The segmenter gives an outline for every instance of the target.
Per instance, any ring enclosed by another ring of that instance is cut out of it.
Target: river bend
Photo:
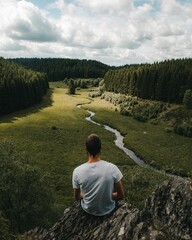
[[[151,167],[148,165],[141,159],[137,156],[136,155],[133,151],[124,146],[124,141],[123,143],[124,138],[118,130],[110,127],[111,126],[105,125],[103,125],[93,120],[92,121],[92,117],[96,114],[95,113],[89,110],[85,110],[90,114],[89,116],[85,118],[86,120],[91,122],[99,126],[104,127],[106,130],[111,132],[115,134],[115,142],[114,140],[115,145],[125,152],[134,162],[140,166],[148,168]],[[79,108],[81,108],[82,104],[80,104],[76,106]]]

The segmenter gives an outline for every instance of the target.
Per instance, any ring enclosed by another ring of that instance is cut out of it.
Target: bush
[[[3,213],[5,217],[9,220],[10,224],[10,229],[14,232],[23,232],[39,225],[43,227],[47,227],[50,223],[48,219],[52,218],[54,216],[54,212],[52,208],[53,204],[53,198],[48,183],[48,179],[44,176],[41,173],[35,166],[29,165],[28,160],[25,156],[16,152],[14,144],[10,142],[6,141],[1,144],[0,149],[0,209]]]
[[[136,97],[126,96],[128,95],[123,94],[119,94],[111,92],[106,92],[101,95],[101,99],[106,99],[104,100],[109,101],[115,105],[115,106],[120,105],[120,114],[127,116],[132,116],[137,120],[143,122],[145,122],[151,119],[156,119],[162,111],[165,111],[167,107],[165,103],[159,102],[161,103],[157,102],[150,104],[146,103],[144,104],[139,102]],[[151,123],[157,124],[155,122],[155,121]]]
[[[165,128],[165,130],[168,134],[169,133],[173,132],[173,128],[172,127],[169,127]]]
[[[145,110],[142,106],[138,105],[135,107],[134,106],[133,113],[133,117],[137,120],[142,122],[146,122],[147,120],[147,115],[146,108]]]
[[[191,89],[187,89],[189,90],[186,90],[184,95],[183,102],[186,107],[186,108],[191,109],[192,107],[192,90]]]
[[[11,235],[9,227],[9,221],[2,216],[2,212],[0,212],[0,239],[3,240],[13,240],[16,239],[12,236],[14,235]]]
[[[165,105],[166,104],[160,103],[155,103],[153,104],[143,104],[145,105],[134,104],[133,111],[133,117],[139,121],[146,122],[148,120],[152,119],[156,119],[163,110]],[[151,121],[152,125],[154,123],[155,125],[155,121]]]
[[[192,125],[191,125],[187,123],[177,123],[176,125],[175,123],[174,129],[174,133],[188,137],[192,137]]]
[[[151,122],[152,125],[158,125],[159,121],[158,119],[152,119]]]
[[[71,78],[68,82],[68,93],[71,94],[75,94],[75,86],[73,78],[72,80]]]
[[[101,92],[91,92],[90,94],[89,92],[89,97],[93,98],[98,97],[102,96],[101,95]]]
[[[131,111],[130,111],[125,108],[121,108],[120,110],[120,114],[126,116],[132,116],[132,115]]]
[[[55,126],[52,126],[51,129],[53,130],[57,130],[59,129]]]
[[[137,120],[141,122],[146,122],[147,121],[147,117],[139,113],[134,113],[133,117]]]

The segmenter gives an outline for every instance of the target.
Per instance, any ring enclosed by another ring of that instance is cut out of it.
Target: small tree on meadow
[[[83,90],[84,89],[88,86],[86,86],[86,81],[82,79],[81,82],[80,86]]]
[[[105,83],[103,78],[99,83],[99,89],[102,94],[105,90]]]
[[[71,94],[75,94],[75,85],[73,79],[70,79],[68,83],[68,93]]]
[[[187,89],[189,90],[186,90],[184,95],[183,102],[186,107],[186,108],[191,109],[192,107],[192,90],[191,89]]]

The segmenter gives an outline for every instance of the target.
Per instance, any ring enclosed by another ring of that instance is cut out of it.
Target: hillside
[[[12,61],[29,69],[30,69],[41,72],[46,73],[49,81],[58,81],[63,80],[66,78],[97,78],[104,77],[105,73],[110,69],[110,66],[94,60],[86,60],[59,58],[17,58],[15,59],[9,59]]]
[[[105,80],[105,86],[107,91],[111,91],[117,93],[127,94],[132,96],[136,96],[145,99],[149,99],[167,102],[171,103],[173,102],[177,103],[181,103],[183,99],[184,94],[187,89],[192,89],[192,59],[178,59],[176,60],[165,60],[167,61],[151,64],[144,64],[132,67],[126,67],[121,69],[111,70],[106,73],[104,78]]]
[[[26,108],[40,102],[42,98],[46,93],[48,88],[48,83],[45,74],[26,69],[14,63],[4,59],[5,58],[0,58],[0,115],[5,114],[21,109]]]

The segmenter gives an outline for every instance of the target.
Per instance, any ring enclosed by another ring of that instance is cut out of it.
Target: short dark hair
[[[95,134],[92,134],[88,136],[86,142],[86,148],[89,154],[95,157],[99,152],[100,154],[101,148],[101,141],[99,137]]]

